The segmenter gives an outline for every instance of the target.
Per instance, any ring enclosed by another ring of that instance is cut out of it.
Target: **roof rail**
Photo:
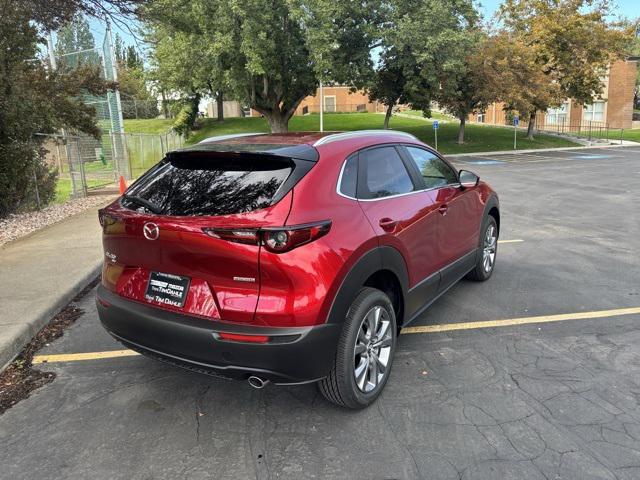
[[[406,132],[391,130],[381,130],[363,130],[331,134],[323,137],[316,141],[313,145],[315,147],[337,141],[353,138],[383,134],[388,135],[395,135],[418,140],[415,136]]]
[[[247,133],[229,134],[216,136],[207,138],[199,142],[199,144],[206,143],[212,143],[225,140],[236,138],[251,136],[262,135],[266,134],[262,132],[253,132],[251,133]]]

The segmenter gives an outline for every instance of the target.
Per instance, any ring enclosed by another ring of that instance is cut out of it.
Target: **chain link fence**
[[[185,139],[171,131],[164,134],[146,134],[114,133],[104,134],[100,140],[85,135],[55,134],[37,136],[45,152],[44,161],[50,168],[58,170],[59,182],[58,189],[71,198],[78,198],[93,194],[117,191],[119,176],[134,180],[162,159],[167,152],[182,147]]]

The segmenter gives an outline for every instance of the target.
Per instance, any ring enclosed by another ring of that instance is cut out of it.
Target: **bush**
[[[32,210],[38,207],[38,196],[41,207],[46,206],[55,196],[55,190],[58,174],[57,170],[51,170],[43,160],[44,156],[44,151],[39,143],[31,142],[14,142],[0,146],[0,163],[3,167],[0,171],[0,218],[14,212]]]
[[[183,136],[187,136],[190,132],[193,127],[197,118],[197,107],[192,101],[190,103],[182,107],[175,120],[173,124],[172,129],[177,133]]]

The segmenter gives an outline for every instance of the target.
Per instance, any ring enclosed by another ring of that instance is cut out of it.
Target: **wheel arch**
[[[384,246],[375,248],[362,255],[350,269],[343,280],[333,300],[326,323],[339,323],[343,322],[353,301],[362,287],[367,286],[381,290],[389,296],[394,306],[398,326],[403,324],[404,309],[406,293],[408,289],[408,273],[406,263],[400,252],[392,247]]]
[[[485,204],[483,213],[482,217],[480,221],[480,229],[481,229],[485,219],[488,216],[492,216],[496,221],[499,234],[500,231],[500,214],[499,203],[498,199],[495,195],[491,195],[487,200]]]

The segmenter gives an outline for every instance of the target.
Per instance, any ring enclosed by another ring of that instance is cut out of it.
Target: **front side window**
[[[408,172],[398,152],[395,147],[390,146],[366,150],[360,153],[360,170],[363,178],[359,179],[358,192],[358,198],[367,199],[380,198],[412,192],[415,188]]]
[[[441,159],[431,152],[423,149],[412,147],[406,147],[407,151],[414,162],[423,178],[426,188],[436,188],[459,182],[455,171]]]

